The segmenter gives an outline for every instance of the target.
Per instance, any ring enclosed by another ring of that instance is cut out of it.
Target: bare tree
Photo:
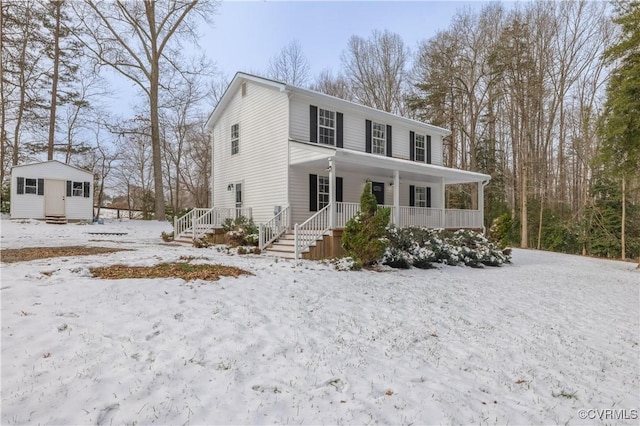
[[[151,129],[151,141],[155,197],[155,220],[165,220],[162,161],[162,149],[159,112],[160,91],[165,88],[162,81],[163,69],[172,69],[182,72],[190,72],[183,69],[179,40],[186,37],[195,38],[195,18],[209,20],[216,5],[212,2],[193,0],[173,0],[165,2],[146,0],[139,2],[101,2],[86,0],[87,10],[77,10],[88,32],[87,36],[78,35],[86,47],[99,61],[101,65],[110,67],[137,85],[147,98]]]
[[[367,40],[353,35],[349,40],[347,50],[342,54],[341,59],[344,73],[352,88],[355,100],[365,105],[389,112],[400,113],[404,110],[404,96],[406,87],[406,68],[409,55],[409,51],[399,35],[388,31],[381,32],[376,30]]]
[[[341,73],[336,77],[334,77],[329,69],[324,69],[316,79],[315,83],[311,86],[313,90],[346,100],[353,101],[354,97],[349,83]]]
[[[270,59],[267,73],[268,77],[294,86],[303,87],[307,85],[309,79],[310,69],[310,65],[308,60],[304,54],[301,46],[298,40],[294,40],[281,49],[280,53]]]

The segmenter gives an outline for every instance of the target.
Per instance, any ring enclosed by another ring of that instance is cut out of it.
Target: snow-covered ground
[[[2,424],[558,424],[638,424],[640,385],[640,275],[633,264],[534,251],[514,250],[512,266],[480,269],[441,266],[434,270],[401,270],[389,272],[339,272],[319,262],[294,263],[262,256],[228,256],[217,251],[163,243],[158,235],[170,226],[155,222],[109,221],[104,225],[52,225],[31,221],[24,223],[1,220],[1,248],[77,245],[130,248],[136,251],[71,258],[59,258],[1,265],[2,333]],[[242,267],[255,275],[209,282],[187,282],[177,279],[102,280],[91,278],[88,267],[120,263],[147,265],[178,260],[180,256],[196,256],[198,260]],[[127,232],[123,235],[92,235],[88,232]]]

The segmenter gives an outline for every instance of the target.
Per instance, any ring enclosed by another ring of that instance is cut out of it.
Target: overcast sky
[[[316,76],[325,68],[331,68],[336,75],[340,67],[340,56],[351,36],[356,35],[366,38],[375,30],[389,30],[400,35],[407,46],[414,51],[419,41],[430,38],[439,30],[446,29],[456,11],[467,6],[478,10],[484,3],[477,1],[335,1],[224,1],[221,5],[213,26],[202,28],[201,46],[220,71],[231,77],[238,71],[265,71],[270,58],[279,53],[284,46],[295,39],[299,41],[311,65],[312,77]]]

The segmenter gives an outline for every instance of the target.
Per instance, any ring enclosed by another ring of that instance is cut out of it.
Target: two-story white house
[[[445,129],[364,106],[310,90],[243,73],[237,73],[206,124],[212,143],[212,208],[197,209],[175,222],[176,237],[190,232],[193,236],[219,226],[225,217],[250,216],[261,227],[260,246],[281,255],[290,252],[295,256],[316,258],[340,254],[340,234],[346,223],[359,210],[359,199],[366,182],[370,182],[379,205],[391,207],[391,222],[400,227],[412,226],[442,228],[483,228],[483,189],[490,179],[488,175],[443,167],[442,141],[450,132]],[[445,185],[477,182],[477,210],[451,210],[445,208]]]

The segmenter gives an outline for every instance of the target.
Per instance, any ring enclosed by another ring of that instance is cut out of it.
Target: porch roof
[[[421,163],[404,159],[383,156],[330,146],[324,146],[317,144],[290,140],[290,165],[302,165],[310,167],[326,168],[328,164],[328,159],[332,158],[334,162],[337,176],[342,169],[373,176],[387,176],[393,179],[393,172],[398,169],[401,179],[420,181],[438,182],[440,178],[444,178],[444,184],[453,184],[489,181],[491,177],[486,174],[454,169],[432,164]]]

